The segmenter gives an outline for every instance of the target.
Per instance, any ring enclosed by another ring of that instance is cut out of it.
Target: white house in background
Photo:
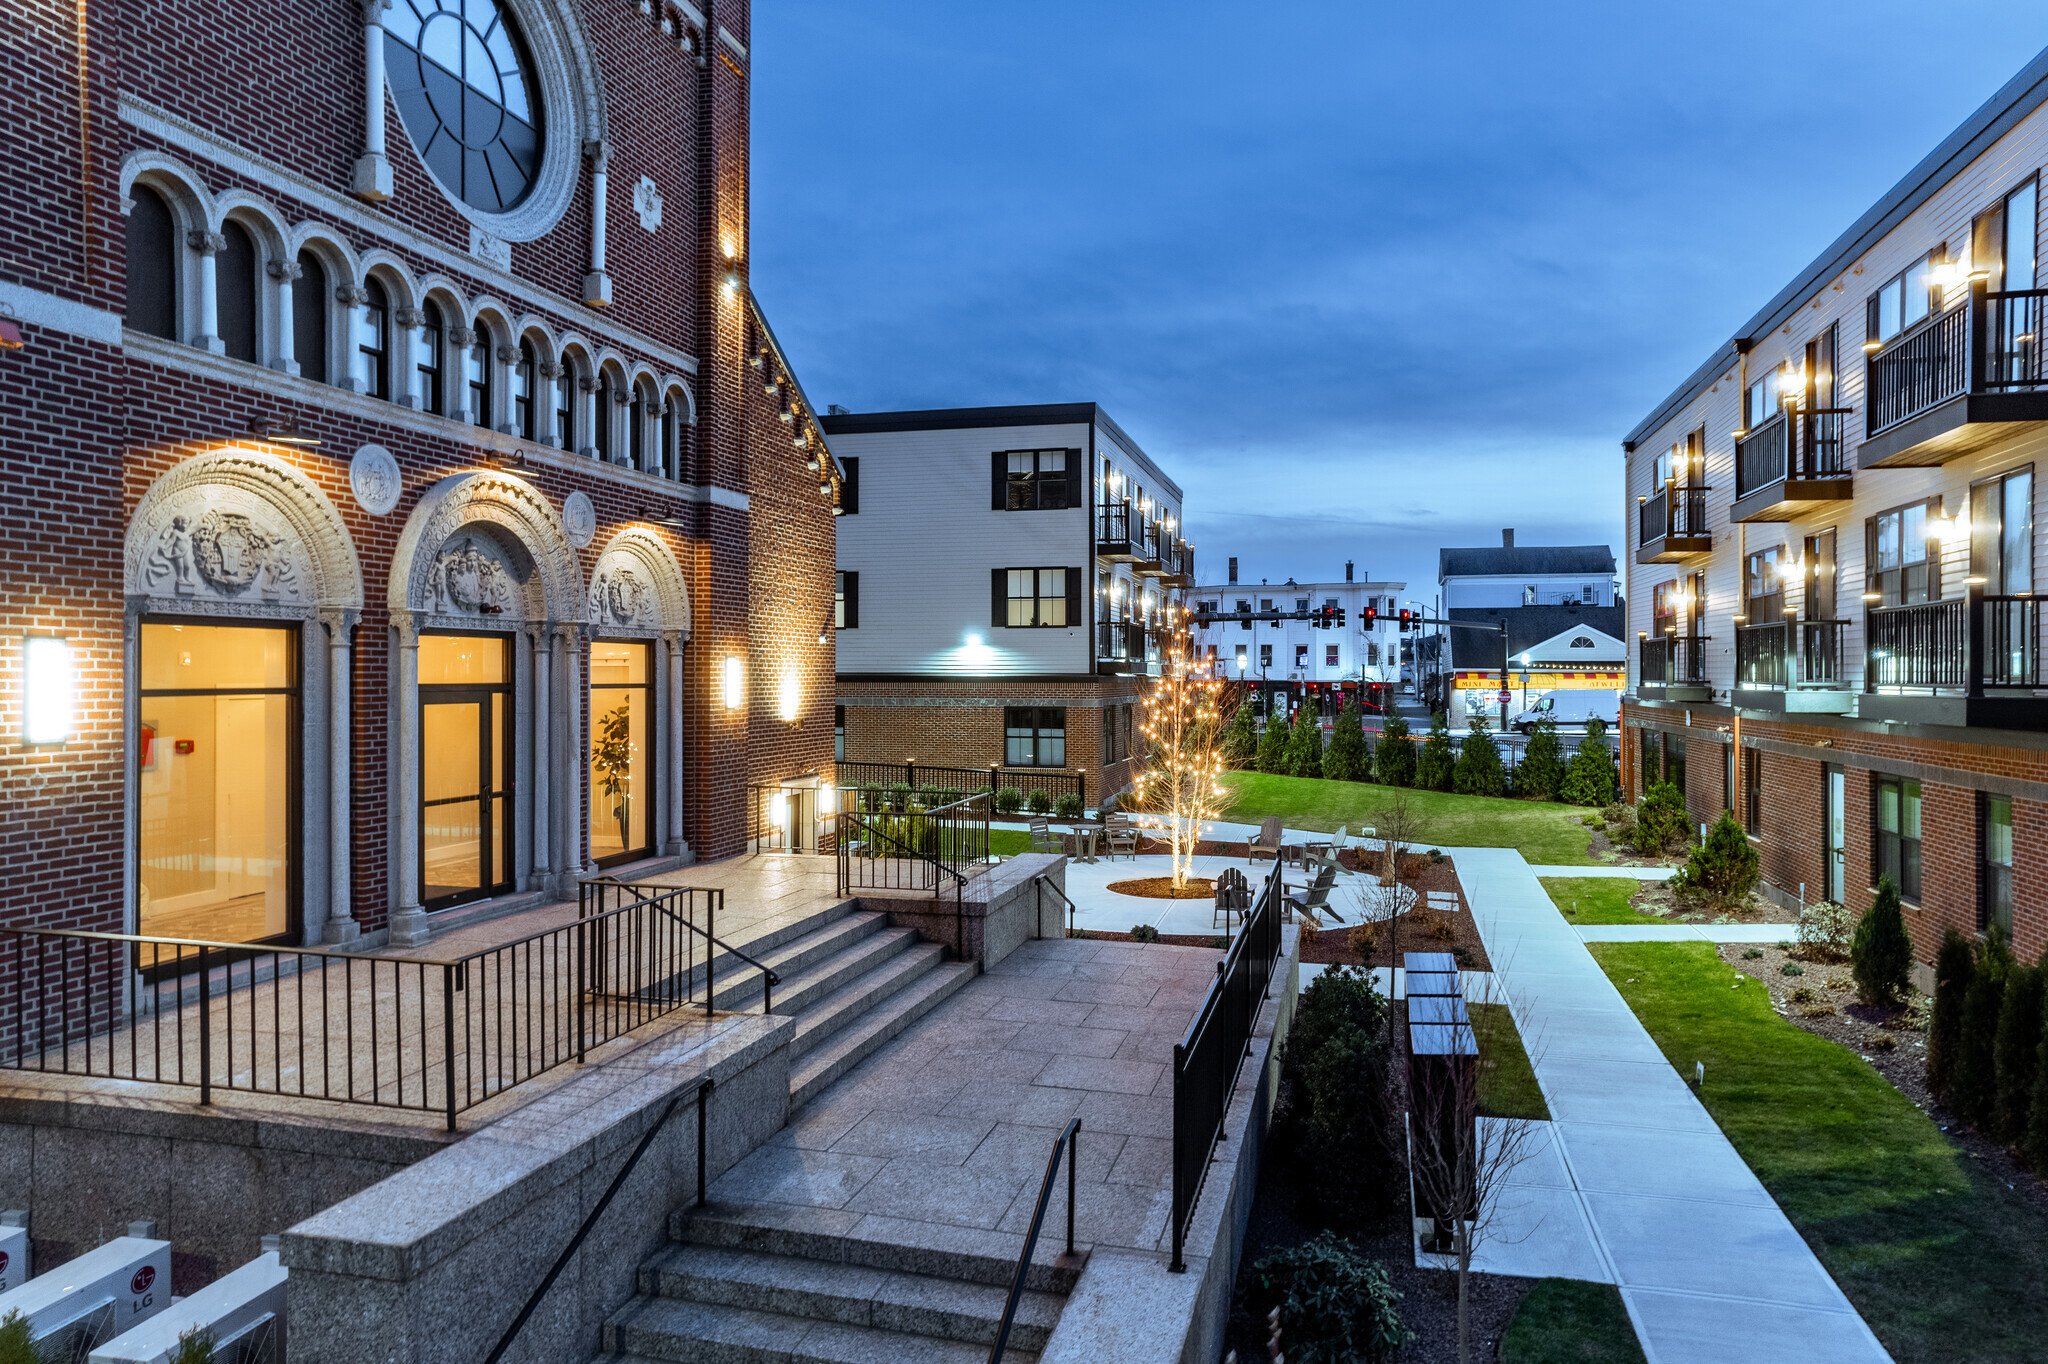
[[[1500,546],[1441,548],[1439,566],[1440,605],[1445,609],[1560,605],[1570,600],[1584,607],[1615,605],[1617,563],[1611,547],[1604,545],[1517,545],[1514,528],[1505,528]]]
[[[1624,614],[1622,606],[1583,606],[1569,600],[1560,604],[1488,608],[1452,608],[1451,621],[1479,626],[1497,626],[1505,620],[1506,710],[1510,719],[1549,691],[1603,691],[1602,714],[1614,715],[1626,677],[1627,649],[1623,638]],[[1451,728],[1462,728],[1478,713],[1497,729],[1501,719],[1503,641],[1497,630],[1449,629],[1450,668],[1446,680]]]
[[[1346,700],[1357,699],[1371,707],[1385,708],[1401,679],[1401,641],[1395,618],[1406,583],[1394,581],[1358,581],[1348,560],[1342,581],[1240,584],[1233,557],[1224,583],[1193,588],[1189,602],[1197,614],[1243,615],[1245,619],[1215,621],[1194,631],[1195,657],[1212,661],[1219,675],[1249,686],[1265,715],[1278,703],[1290,711],[1302,701],[1313,699],[1324,713],[1333,716]],[[1343,625],[1324,628],[1310,619],[1255,621],[1250,614],[1271,611],[1317,613],[1328,610],[1342,613]],[[1367,607],[1377,610],[1377,622],[1367,625]]]

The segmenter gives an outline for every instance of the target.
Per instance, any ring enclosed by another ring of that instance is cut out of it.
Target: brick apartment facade
[[[601,861],[649,867],[743,851],[758,783],[831,781],[831,578],[839,468],[748,288],[748,6],[740,1],[501,0],[459,7],[422,0],[263,11],[244,3],[120,9],[6,0],[14,38],[0,54],[17,106],[0,159],[17,208],[0,227],[0,317],[21,345],[0,351],[0,525],[0,841],[14,870],[0,891],[0,924],[319,943],[430,937],[443,904],[474,915],[567,893]],[[467,22],[473,59],[458,73],[429,62]]]
[[[1861,910],[1882,874],[1900,883],[1917,955],[1928,963],[1948,928],[1976,936],[1998,923],[2027,960],[2048,949],[2048,682],[2043,673],[2040,462],[2048,447],[2048,366],[2043,363],[2040,184],[2048,153],[2048,53],[2036,58],[1776,296],[1626,438],[1630,687],[1624,699],[1623,774],[1632,796],[1661,775],[1682,781],[1692,817],[1703,822],[1733,809],[1757,845],[1768,889],[1788,901],[1832,898]]]
[[[1144,687],[1162,668],[1193,567],[1192,548],[1182,536],[1181,490],[1099,406],[1071,404],[825,416],[852,490],[838,525],[840,754],[845,762],[1016,770],[1005,784],[1064,788],[1075,777],[1088,806],[1131,785]]]

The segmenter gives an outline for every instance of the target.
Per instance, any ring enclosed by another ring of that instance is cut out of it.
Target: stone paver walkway
[[[1596,1243],[1611,1268],[1651,1364],[1758,1359],[1867,1363],[1889,1357],[1811,1250],[1671,1065],[1542,889],[1529,865],[1513,850],[1480,849],[1453,854],[1494,969],[1499,972],[1553,1116],[1553,1145],[1590,1219]]]

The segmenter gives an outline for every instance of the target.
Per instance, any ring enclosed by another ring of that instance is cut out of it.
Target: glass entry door
[[[432,911],[512,889],[512,817],[514,758],[512,743],[509,643],[502,636],[422,635],[419,650],[421,726],[421,905]]]
[[[590,755],[588,820],[591,854],[597,865],[606,866],[653,855],[655,838],[654,724],[652,646],[646,642],[598,641],[591,644],[589,698]]]
[[[1825,770],[1825,846],[1824,850],[1825,898],[1837,904],[1846,904],[1845,778],[1841,768],[1830,767]]]

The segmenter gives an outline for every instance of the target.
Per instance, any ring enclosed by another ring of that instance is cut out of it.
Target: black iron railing
[[[931,810],[886,811],[844,810],[838,815],[837,842],[838,894],[844,898],[865,890],[929,896],[937,901],[951,895],[956,923],[956,954],[965,961],[965,886],[989,867],[989,801],[983,794]]]
[[[1131,550],[1145,565],[1158,562],[1161,554],[1160,533],[1161,529],[1158,522],[1140,517],[1134,520]]]
[[[2043,333],[2044,309],[2048,309],[2048,290],[2027,290],[1984,294],[1983,310],[1984,358],[1979,386],[1986,391],[2028,390],[2048,385],[2048,364],[2044,364]]]
[[[1277,867],[1265,883],[1245,923],[1218,964],[1216,978],[1182,1041],[1175,1045],[1171,1235],[1173,1272],[1185,1271],[1184,1239],[1215,1146],[1220,1141],[1240,1067],[1250,1052],[1257,1016],[1267,995],[1280,952],[1282,879]]]
[[[762,987],[762,1013],[772,1013],[772,992],[781,977],[758,959],[716,937],[716,915],[724,902],[723,890],[692,891],[687,899],[677,899],[675,886],[629,883],[613,878],[594,878],[579,885],[579,921],[606,922],[619,910],[637,907],[659,917],[652,925],[657,931],[670,924],[666,937],[680,931],[692,936],[682,943],[684,1004],[700,1003],[707,1014],[716,1009],[716,972],[722,955],[756,970]],[[610,947],[595,957],[591,977],[585,984],[599,998],[607,993],[613,959],[622,953],[646,951],[647,943],[639,940]],[[643,937],[648,925],[644,920],[628,926]],[[663,981],[661,989],[673,989],[672,982]]]
[[[1639,506],[1639,544],[1674,537],[1703,537],[1708,535],[1706,496],[1710,489],[1702,485],[1667,485]]]
[[[1852,473],[1846,457],[1842,428],[1849,409],[1811,410],[1781,411],[1739,439],[1736,449],[1736,495],[1737,499],[1784,480],[1823,480],[1849,477]]]
[[[1123,661],[1143,658],[1145,651],[1144,627],[1141,623],[1126,621],[1101,621],[1097,627],[1097,660]]]
[[[1046,874],[1040,873],[1034,880],[1037,937],[1041,939],[1046,937],[1044,918],[1047,891],[1066,909],[1067,923],[1064,936],[1072,937],[1077,929],[1077,906],[1060,885],[1054,884]]]
[[[1077,1141],[1082,1119],[1072,1118],[1052,1146],[1033,1214],[988,1359],[988,1364],[999,1364],[1003,1357],[1019,1303],[1025,1288],[1033,1255],[1063,1159],[1067,1173],[1066,1256],[1071,1257],[1076,1254],[1075,1207],[1077,1188]]]
[[[2048,386],[2048,364],[2044,364],[2041,327],[2048,290],[1990,292],[1983,280],[1972,280],[1968,296],[1877,350],[1867,361],[1867,435],[1876,435],[1966,394],[2024,391]]]
[[[1872,607],[1865,612],[1865,690],[1954,690],[1977,696],[1988,690],[2030,690],[2042,687],[2041,599],[2030,594],[1989,595],[1972,586],[1967,597],[1906,605]]]
[[[1779,619],[1736,627],[1736,685],[1746,689],[1776,690],[1839,687],[1845,683],[1842,661],[1843,620]]]
[[[1096,520],[1097,553],[1124,554],[1132,551],[1132,506],[1127,500],[1105,504],[1099,508]]]
[[[192,1087],[207,1104],[219,1090],[443,1114],[450,1131],[461,1113],[661,1017],[701,1002],[710,1011],[712,922],[723,891],[661,886],[626,903],[581,914],[578,920],[447,961],[71,930],[0,928],[0,961],[13,969],[13,1007],[0,1040],[0,1068]]]
[[[1639,643],[1639,680],[1645,684],[1662,685],[1704,684],[1706,678],[1705,647],[1709,640],[1705,635],[1672,635],[1643,637]]]
[[[916,806],[927,808],[954,803],[970,795],[989,794],[1008,788],[1018,791],[1027,799],[1040,792],[1053,804],[1067,794],[1085,803],[1085,774],[1054,769],[996,767],[972,769],[911,763],[841,762],[836,765],[838,787],[846,794],[841,802],[865,810],[903,810]]]

